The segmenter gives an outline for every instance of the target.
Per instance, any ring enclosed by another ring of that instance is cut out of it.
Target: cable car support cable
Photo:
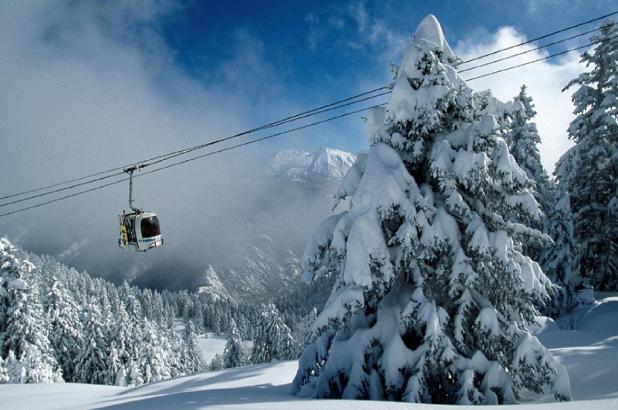
[[[93,179],[67,187],[47,192],[0,205],[0,207],[13,204],[86,185],[114,177],[123,174],[125,168],[130,165],[127,164],[113,168],[89,174],[85,176],[11,194],[0,197],[0,201],[65,185],[104,175],[116,171],[121,171],[111,175]],[[350,97],[287,117],[231,136],[223,140],[234,138],[253,133],[300,119],[327,111],[324,109],[364,96],[380,91],[389,89],[389,86],[382,86]],[[618,10],[610,13],[536,37],[532,39],[478,56],[464,61],[458,64],[459,66],[518,47],[562,33],[603,19],[618,14]],[[473,70],[537,50],[561,43],[599,30],[597,28],[529,50],[459,71],[463,72]],[[168,157],[175,157],[209,145],[202,144],[195,147],[191,147],[145,159],[136,163],[140,164],[152,161],[164,160]],[[223,141],[213,141],[211,145]]]
[[[322,113],[354,104],[391,93],[390,86],[384,86],[328,104],[246,131],[196,146],[153,157],[149,159],[134,164],[142,168],[160,163],[190,152],[245,135],[309,117]],[[320,124],[370,109],[371,108],[383,106],[385,104],[379,104],[373,106],[335,116],[319,121],[290,129],[271,135],[228,147],[167,165],[141,174],[145,175],[215,154],[258,142],[295,131]],[[76,181],[122,169],[120,172],[83,182],[59,189],[35,195],[6,203],[0,204],[2,207],[59,192],[90,184],[124,174],[126,167],[118,167],[44,187],[2,197],[0,199],[4,199],[38,191]],[[470,81],[507,71],[542,61],[613,39],[618,36],[614,36],[607,39],[596,41],[537,59],[467,79],[464,81]],[[130,178],[123,178],[118,180],[30,206],[1,214],[0,218],[21,212],[108,187],[128,180]],[[492,64],[496,62],[512,58],[512,55],[507,57],[474,67],[477,68]],[[368,95],[368,97],[354,101],[355,98]],[[369,95],[383,90],[388,90],[375,95]],[[603,17],[618,13],[616,12]]]

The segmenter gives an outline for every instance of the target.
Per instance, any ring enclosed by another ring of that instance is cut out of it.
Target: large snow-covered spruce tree
[[[516,104],[503,105],[486,93],[476,94],[460,79],[454,67],[456,59],[443,36],[440,24],[430,15],[420,23],[398,69],[391,96],[386,109],[374,109],[368,116],[369,150],[348,173],[336,197],[351,197],[349,209],[324,221],[309,244],[301,262],[308,277],[336,274],[336,282],[328,301],[312,327],[313,338],[303,352],[293,386],[296,392],[326,398],[378,399],[442,403],[510,403],[536,394],[553,393],[558,400],[571,398],[567,372],[525,327],[536,318],[535,304],[543,301],[551,284],[536,263],[519,251],[525,237],[543,235],[527,226],[540,215],[527,175],[516,163],[497,129],[496,111],[522,108]]]
[[[618,290],[618,92],[618,24],[610,20],[601,26],[600,33],[590,39],[598,43],[592,53],[583,53],[581,60],[591,70],[583,73],[569,83],[565,90],[574,86],[579,86],[572,97],[575,107],[576,118],[572,121],[568,129],[569,137],[577,144],[560,160],[558,179],[567,185],[570,195],[574,226],[574,237],[578,247],[577,254],[577,267],[580,275],[590,280],[597,289],[606,290]]]

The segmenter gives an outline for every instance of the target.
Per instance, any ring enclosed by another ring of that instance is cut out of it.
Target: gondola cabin
[[[147,212],[135,212],[127,214],[123,212],[123,214],[119,216],[120,228],[119,246],[126,249],[144,252],[151,249],[159,247],[163,244],[158,217],[155,213]]]

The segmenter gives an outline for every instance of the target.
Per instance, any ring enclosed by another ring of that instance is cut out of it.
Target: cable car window
[[[145,218],[141,220],[141,227],[142,237],[146,238],[147,237],[151,237],[155,236],[160,235],[160,227],[159,222],[157,216],[153,216],[151,217]]]

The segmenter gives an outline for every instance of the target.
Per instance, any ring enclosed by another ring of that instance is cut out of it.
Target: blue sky
[[[489,0],[443,1],[386,1],[278,1],[260,2],[250,1],[228,2],[189,1],[165,15],[157,24],[164,42],[171,51],[174,63],[205,86],[223,84],[245,93],[249,99],[266,103],[271,99],[291,100],[300,107],[311,107],[383,84],[390,79],[389,63],[397,63],[406,41],[421,18],[430,13],[437,16],[451,45],[486,41],[502,27],[509,26],[528,38],[613,11],[611,1],[493,1]],[[341,148],[353,150],[363,149],[362,127],[353,124],[356,119],[344,120],[337,130],[357,135],[343,137],[331,128],[314,144],[304,139],[299,145],[310,149],[330,141]],[[277,117],[277,113],[263,113],[263,118],[254,118],[258,123]],[[291,112],[282,110],[279,116]]]
[[[243,1],[216,4],[204,1],[189,1],[186,6],[178,9],[165,18],[161,27],[162,36],[175,54],[175,61],[193,75],[205,82],[217,80],[216,72],[219,65],[232,58],[244,35],[263,46],[264,57],[274,66],[281,68],[281,74],[291,88],[306,91],[334,81],[353,87],[354,81],[369,74],[382,76],[386,68],[379,64],[387,57],[396,63],[398,55],[385,56],[385,52],[402,50],[388,48],[410,35],[419,21],[426,15],[432,13],[438,17],[448,40],[453,44],[466,38],[485,38],[502,26],[511,26],[529,37],[613,11],[609,1],[513,1],[505,2],[493,0],[461,1],[302,1]],[[372,40],[373,30],[384,30]]]

